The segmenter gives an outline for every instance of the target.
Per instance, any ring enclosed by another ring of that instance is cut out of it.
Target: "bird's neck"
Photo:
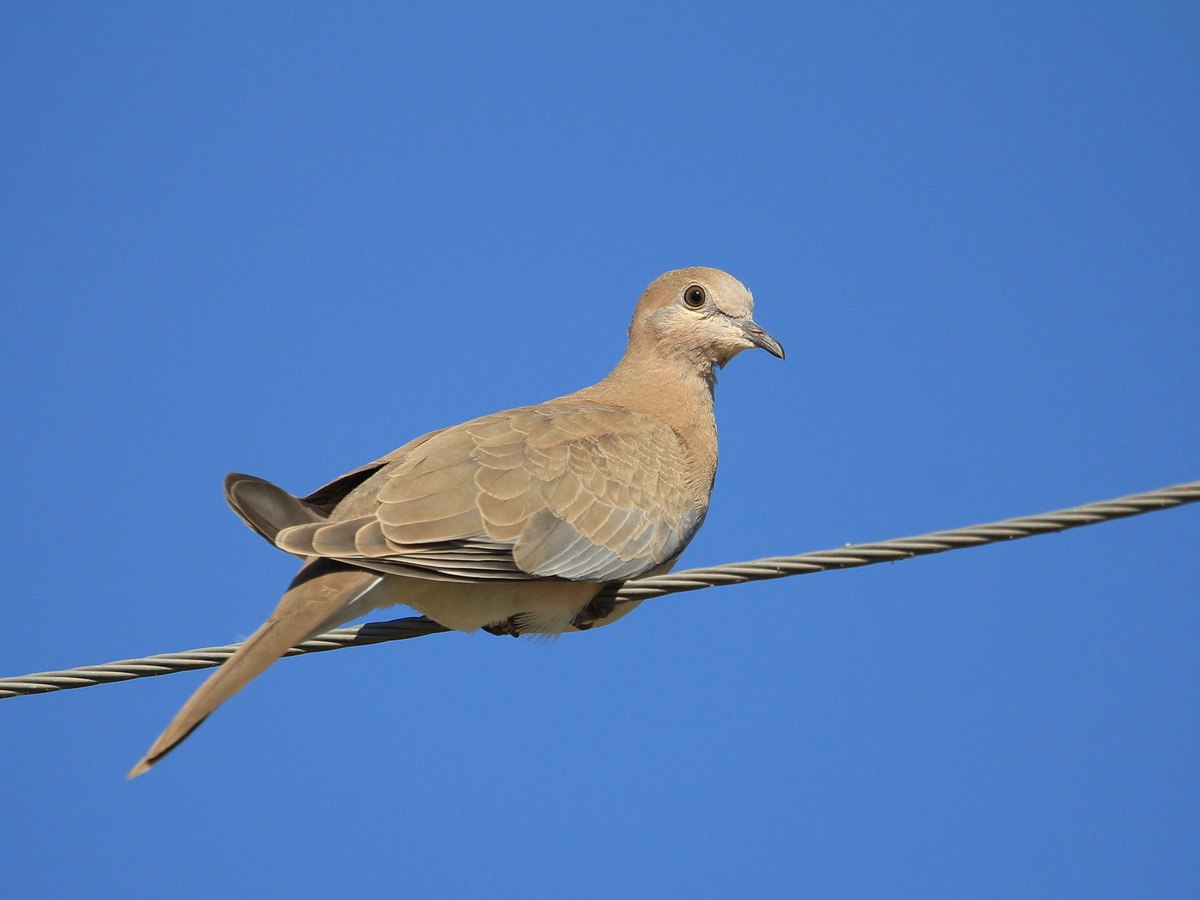
[[[608,405],[634,409],[654,416],[672,428],[692,455],[697,476],[696,490],[706,496],[713,482],[717,460],[717,434],[715,421],[713,388],[716,380],[712,364],[705,362],[682,366],[679,359],[663,359],[652,355],[627,353],[609,375],[598,383],[578,393],[580,398]]]

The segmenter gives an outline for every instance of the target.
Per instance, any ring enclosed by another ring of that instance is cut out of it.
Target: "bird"
[[[608,625],[637,605],[616,605],[601,592],[615,583],[668,571],[700,528],[706,516],[717,466],[717,434],[713,406],[716,371],[745,349],[759,348],[783,360],[783,346],[753,320],[753,296],[739,280],[718,268],[690,267],[668,271],[651,282],[636,304],[625,353],[609,374],[596,384],[540,404],[502,411],[426,434],[300,498],[260,478],[234,473],[225,478],[225,498],[244,523],[274,546],[303,560],[300,569],[269,618],[194,692],[127,777],[142,775],[191,734],[214,710],[298,643],[374,610],[404,603],[448,629],[508,635],[553,635]]]

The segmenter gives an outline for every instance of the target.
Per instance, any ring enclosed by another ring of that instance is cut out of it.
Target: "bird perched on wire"
[[[405,603],[447,628],[518,635],[559,633],[609,624],[635,605],[614,606],[598,597],[606,585],[669,570],[705,519],[717,464],[717,436],[713,408],[714,371],[745,349],[761,348],[782,359],[783,347],[752,320],[752,295],[735,277],[714,268],[696,267],[669,271],[650,284],[635,307],[626,353],[611,373],[597,384],[544,403],[493,414],[424,435],[300,499],[262,479],[233,473],[225,480],[226,499],[247,525],[277,547],[303,559],[303,565],[271,616],[189,699],[129,775],[141,775],[190,734],[214,710],[298,642],[378,608]]]

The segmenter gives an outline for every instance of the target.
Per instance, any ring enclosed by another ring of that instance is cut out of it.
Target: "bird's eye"
[[[697,310],[704,306],[706,299],[706,292],[704,288],[698,285],[691,285],[684,291],[683,298],[685,305],[690,309]]]

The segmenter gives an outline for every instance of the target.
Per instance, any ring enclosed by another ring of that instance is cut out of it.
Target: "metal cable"
[[[604,594],[620,604],[639,601],[671,593],[869,565],[1059,531],[1200,501],[1200,480],[1151,491],[1050,512],[915,536],[812,552],[693,569],[641,579],[610,587]],[[235,651],[239,643],[118,661],[104,664],[0,679],[0,699],[218,666]],[[412,638],[449,630],[423,617],[412,617],[333,630],[301,644],[284,654],[289,656]]]

